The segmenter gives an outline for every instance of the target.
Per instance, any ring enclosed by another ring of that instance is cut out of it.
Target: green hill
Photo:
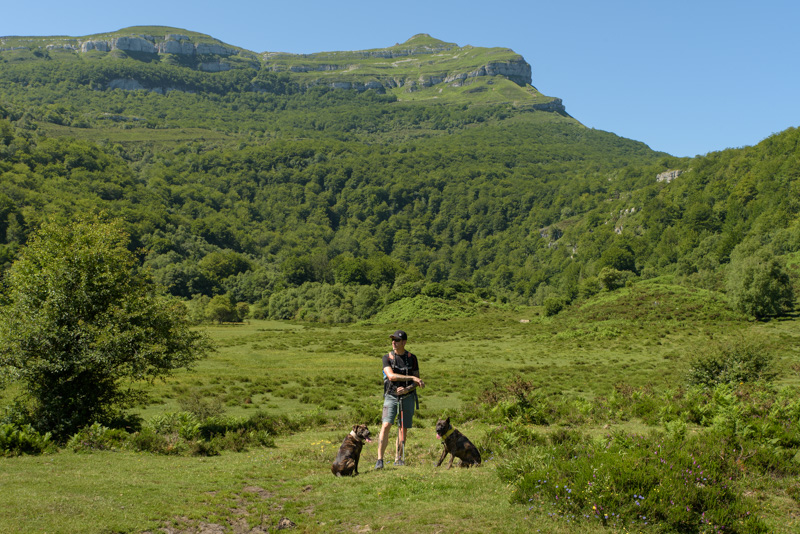
[[[270,84],[258,79],[255,73],[289,73],[294,82],[305,87],[321,86],[341,89],[376,90],[405,96],[410,99],[438,99],[464,101],[463,87],[475,84],[469,93],[482,93],[480,100],[491,102],[514,102],[521,105],[548,106],[563,112],[563,107],[557,99],[544,96],[531,86],[531,67],[521,56],[506,48],[460,47],[454,43],[446,43],[424,34],[414,36],[404,43],[381,49],[303,54],[272,52],[257,53],[224,43],[206,35],[177,28],[156,26],[136,26],[114,32],[78,37],[0,37],[0,58],[6,63],[21,63],[33,61],[81,62],[83,71],[93,70],[93,87],[154,90],[199,89],[195,84],[179,83],[164,87],[153,78],[151,69],[115,69],[116,77],[97,77],[97,71],[119,59],[131,59],[148,64],[180,66],[203,72],[224,72],[241,69],[250,71],[252,85],[249,89],[271,91]],[[86,63],[102,62],[89,68]]]
[[[503,303],[549,305],[549,311],[640,280],[669,274],[677,284],[722,294],[746,257],[763,252],[795,266],[799,249],[797,130],[790,129],[755,146],[684,160],[652,151],[645,144],[584,126],[569,116],[558,98],[541,95],[532,84],[530,64],[510,49],[461,46],[421,34],[388,48],[307,54],[249,51],[192,31],[155,25],[81,37],[0,37],[0,261],[8,266],[32,230],[48,217],[67,222],[78,213],[102,211],[125,220],[144,264],[174,294],[190,300],[199,318],[209,298],[218,295],[250,304],[254,316],[343,322],[369,318],[395,301],[419,295],[453,301],[466,296]]]

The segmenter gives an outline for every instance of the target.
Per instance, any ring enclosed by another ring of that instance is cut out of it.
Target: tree
[[[238,310],[234,302],[231,299],[229,294],[224,295],[217,295],[212,297],[205,310],[206,318],[217,323],[228,322],[235,322],[240,319]]]
[[[629,246],[625,245],[613,245],[602,253],[599,263],[600,268],[606,267],[620,271],[630,271],[635,272],[635,258]]]
[[[146,273],[137,269],[134,256],[127,248],[130,240],[118,221],[106,222],[96,217],[67,224],[47,222],[36,232],[9,271],[5,282],[7,306],[0,310],[0,366],[5,375],[21,383],[31,423],[41,431],[50,431],[61,440],[93,421],[111,425],[137,397],[131,387],[135,382],[167,376],[175,369],[189,367],[211,348],[206,335],[190,329],[185,306],[180,302],[164,295]]]
[[[794,291],[789,276],[778,260],[762,249],[755,254],[736,261],[738,255],[733,256],[727,281],[728,293],[735,307],[740,311],[757,319],[772,315],[778,315],[792,309],[794,304]]]

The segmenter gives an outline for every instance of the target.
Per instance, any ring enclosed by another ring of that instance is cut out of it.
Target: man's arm
[[[384,373],[387,377],[387,379],[394,382],[397,381],[413,381],[414,385],[410,386],[407,388],[398,388],[398,394],[405,394],[399,391],[404,390],[407,392],[414,388],[419,387],[424,387],[424,383],[419,377],[419,372],[417,371],[415,372],[417,376],[411,375],[403,375],[392,372],[391,366],[385,366],[384,369]]]

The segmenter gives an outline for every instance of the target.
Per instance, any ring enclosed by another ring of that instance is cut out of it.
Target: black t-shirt
[[[417,376],[419,373],[419,368],[416,356],[407,351],[402,355],[397,355],[392,351],[383,356],[383,361],[382,370],[389,365],[394,373],[407,376]],[[397,387],[407,387],[414,384],[413,380],[405,381],[390,381],[384,372],[384,394],[390,394],[397,397]]]

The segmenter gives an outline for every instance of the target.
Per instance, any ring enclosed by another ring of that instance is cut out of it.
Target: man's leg
[[[382,461],[384,456],[385,450],[388,444],[389,434],[392,424],[388,422],[381,423],[382,424],[379,436],[379,440],[378,461]]]

